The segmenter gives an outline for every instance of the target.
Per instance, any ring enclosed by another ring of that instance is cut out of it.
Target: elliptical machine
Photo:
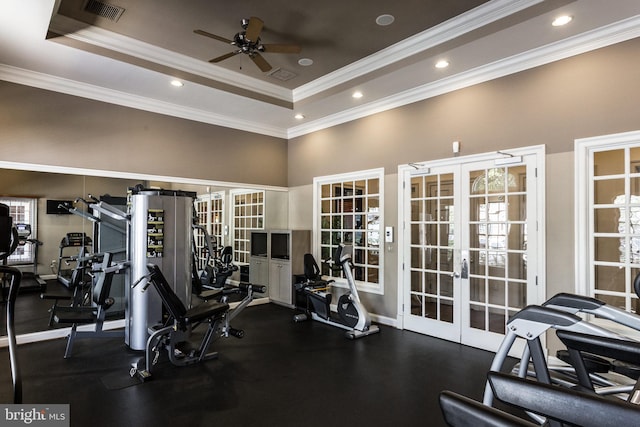
[[[0,203],[0,281],[2,281],[3,303],[6,303],[6,323],[11,371],[13,386],[13,404],[22,404],[22,379],[21,372],[17,355],[17,344],[15,328],[15,305],[22,277],[21,271],[14,267],[6,266],[6,259],[15,251],[19,244],[19,233],[13,222],[10,212],[9,206]],[[4,289],[5,281],[9,283],[9,292],[6,300],[4,300]]]
[[[294,316],[294,321],[299,322],[311,319],[347,330],[345,336],[350,339],[355,339],[378,333],[381,329],[376,325],[372,325],[370,315],[361,303],[352,273],[352,246],[341,243],[336,250],[333,259],[337,265],[336,269],[343,271],[349,287],[349,291],[338,299],[337,313],[332,311],[330,307],[332,299],[329,289],[333,280],[327,281],[321,280],[319,267],[311,254],[305,254],[305,273],[306,281],[295,285],[297,291],[305,293],[307,299],[307,305],[306,312]]]

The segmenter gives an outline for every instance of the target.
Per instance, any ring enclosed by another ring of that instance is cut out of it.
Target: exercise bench
[[[94,264],[94,283],[92,295],[92,306],[57,306],[53,317],[53,321],[58,324],[68,324],[72,325],[69,335],[67,337],[67,343],[64,358],[71,357],[74,340],[80,337],[103,338],[124,337],[124,330],[105,331],[103,328],[107,310],[114,304],[115,300],[110,295],[111,286],[113,275],[126,267],[122,264],[111,266],[112,253],[103,253],[102,262]],[[79,325],[95,324],[95,330],[84,330],[78,331]]]
[[[217,352],[208,352],[208,348],[213,338],[220,336],[223,330],[229,309],[229,304],[215,301],[206,301],[188,310],[175,293],[158,266],[154,265],[148,265],[149,274],[143,277],[135,286],[145,280],[143,292],[152,284],[157,291],[168,314],[168,318],[162,323],[149,328],[149,337],[146,344],[145,357],[134,363],[130,371],[131,377],[137,376],[143,382],[151,377],[151,369],[158,361],[161,349],[165,348],[171,363],[177,366],[183,366],[200,362],[206,360],[217,358]],[[177,346],[186,343],[193,329],[204,322],[208,322],[208,327],[197,349],[181,349]]]

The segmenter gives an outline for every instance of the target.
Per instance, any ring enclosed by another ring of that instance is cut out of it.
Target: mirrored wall
[[[243,265],[242,251],[248,248],[249,242],[244,240],[248,234],[242,231],[250,228],[287,229],[288,196],[286,188],[179,178],[130,174],[112,174],[99,171],[76,170],[68,168],[41,171],[25,168],[23,164],[15,168],[0,168],[0,200],[32,200],[32,212],[26,212],[25,222],[32,222],[30,234],[16,252],[16,258],[9,263],[23,264],[19,267],[30,277],[34,272],[48,283],[59,282],[59,278],[65,274],[63,270],[72,268],[73,264],[67,259],[78,254],[78,247],[65,247],[65,240],[69,233],[82,233],[93,241],[95,232],[94,222],[80,215],[70,214],[63,209],[57,209],[62,202],[72,202],[72,206],[83,212],[92,212],[82,199],[88,201],[92,196],[99,199],[116,201],[126,197],[128,189],[140,184],[146,188],[189,191],[197,195],[196,203],[207,203],[207,215],[198,215],[200,221],[209,221],[209,230],[218,236],[218,245],[235,246],[238,253],[236,264]],[[50,330],[56,326],[50,325],[48,309],[52,302],[39,300],[40,290],[35,286],[27,289],[19,295],[17,303],[16,330],[18,334],[28,334]],[[32,261],[37,248],[37,266],[34,270]],[[124,310],[114,310],[116,318],[123,315]],[[24,283],[34,284],[28,276]],[[218,201],[212,212],[212,200]],[[121,226],[116,223],[111,229],[115,230]],[[94,249],[92,244],[87,246],[87,251]]]

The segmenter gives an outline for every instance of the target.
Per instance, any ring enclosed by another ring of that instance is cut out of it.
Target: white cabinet
[[[260,230],[251,233],[251,251],[249,272],[251,283],[267,285],[270,301],[292,306],[294,300],[293,275],[303,274],[304,270],[303,260],[304,254],[310,252],[310,242],[311,234],[309,230],[274,230],[264,231]]]

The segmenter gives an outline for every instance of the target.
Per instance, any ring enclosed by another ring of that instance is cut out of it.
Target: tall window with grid
[[[0,198],[0,203],[9,206],[11,216],[14,224],[27,224],[31,226],[32,233],[31,238],[35,238],[37,203],[37,199],[33,198],[11,197]],[[8,264],[17,264],[30,263],[34,262],[34,249],[32,244],[26,243],[18,246],[12,255],[7,258]]]
[[[212,244],[219,247],[224,245],[223,237],[224,221],[224,192],[218,192],[199,196],[194,203],[194,207],[199,225],[204,227],[212,240]],[[203,269],[205,265],[208,253],[206,248],[205,237],[202,231],[196,229],[194,232],[194,240],[197,257],[198,268]]]
[[[613,149],[593,150],[590,157],[593,173],[590,180],[592,208],[590,221],[593,232],[590,243],[592,248],[591,254],[593,294],[596,298],[627,311],[638,312],[640,307],[633,288],[633,282],[640,270],[640,148],[637,144]]]
[[[319,238],[316,238],[316,249],[323,261],[331,258],[340,242],[353,245],[354,278],[362,290],[378,293],[383,293],[383,252],[380,227],[384,224],[382,192],[384,174],[382,168],[358,173],[337,175],[316,178],[314,185],[315,196],[318,206],[316,210]],[[326,264],[322,264],[322,273],[328,276],[342,278],[342,273],[331,269]]]
[[[250,254],[250,230],[264,229],[264,215],[265,191],[240,191],[238,192],[232,192],[233,210],[233,233],[234,239],[233,243],[234,255],[234,262],[243,263],[248,263]]]

